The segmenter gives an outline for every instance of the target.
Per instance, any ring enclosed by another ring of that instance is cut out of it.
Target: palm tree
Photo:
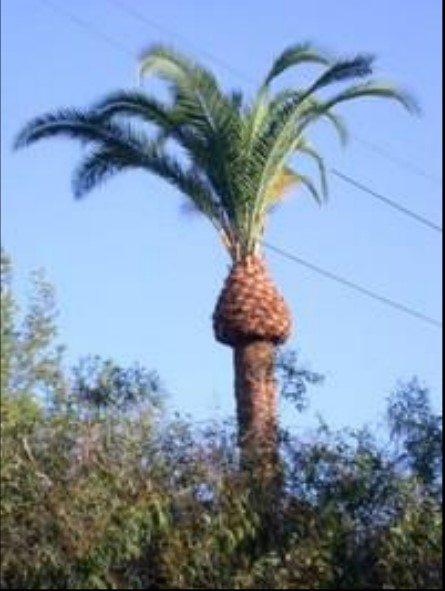
[[[277,347],[287,340],[291,331],[291,317],[288,307],[268,275],[261,248],[268,218],[285,192],[292,188],[304,187],[319,204],[327,197],[326,169],[323,158],[306,135],[317,122],[324,121],[333,126],[343,143],[347,137],[346,127],[334,108],[342,103],[366,97],[392,98],[412,112],[417,108],[413,98],[391,85],[372,80],[373,57],[360,54],[350,59],[336,59],[309,43],[290,46],[276,59],[253,99],[248,100],[239,92],[225,92],[210,70],[165,45],[152,47],[141,55],[139,70],[141,80],[150,75],[157,77],[167,84],[168,100],[162,100],[140,89],[111,93],[87,110],[64,109],[38,117],[27,124],[17,137],[15,147],[23,147],[45,138],[60,136],[80,140],[86,150],[73,178],[74,197],[81,198],[103,181],[126,169],[141,169],[160,176],[180,191],[192,206],[212,222],[232,260],[232,266],[213,314],[214,335],[218,341],[234,349],[235,386],[240,442],[245,458],[275,457],[277,419],[274,368]],[[311,83],[300,88],[272,89],[276,80],[289,69],[310,64],[320,70]],[[298,170],[299,157],[311,158],[317,168],[318,183]],[[336,85],[338,90],[325,93]]]

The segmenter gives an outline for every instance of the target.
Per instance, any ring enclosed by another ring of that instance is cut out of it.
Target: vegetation
[[[254,97],[249,101],[240,91],[225,92],[211,71],[184,55],[163,46],[151,47],[140,59],[140,77],[155,76],[167,84],[168,98],[162,101],[152,93],[131,90],[110,93],[87,110],[67,108],[38,117],[25,126],[17,138],[15,147],[23,147],[45,138],[62,137],[78,140],[88,149],[73,177],[74,196],[81,198],[103,181],[124,170],[139,169],[158,175],[180,191],[191,206],[205,216],[215,227],[233,262],[233,266],[217,304],[214,315],[214,331],[217,341],[234,348],[235,385],[240,439],[248,460],[269,458],[276,465],[277,418],[274,374],[277,347],[288,339],[291,329],[291,314],[270,278],[261,255],[261,244],[268,218],[287,189],[303,186],[320,204],[328,193],[324,159],[307,138],[311,128],[320,121],[328,122],[344,142],[348,132],[335,107],[353,100],[376,97],[395,100],[411,111],[418,109],[412,98],[392,85],[377,82],[372,78],[374,59],[368,55],[359,55],[350,59],[337,59],[307,42],[286,48],[274,62]],[[322,69],[307,86],[298,88],[292,86],[276,91],[273,84],[290,70],[307,65]],[[313,160],[319,173],[320,189],[314,180],[300,172],[301,158]]]
[[[415,380],[399,386],[387,402],[388,441],[378,440],[369,429],[335,432],[325,424],[303,439],[290,432],[280,432],[280,450],[283,467],[283,485],[271,504],[255,476],[241,472],[233,425],[216,425],[200,431],[179,418],[169,418],[163,409],[164,394],[158,376],[139,367],[125,369],[112,362],[88,357],[70,372],[63,367],[62,351],[57,347],[53,291],[41,277],[35,278],[33,295],[25,314],[20,316],[12,290],[10,262],[2,254],[1,331],[1,523],[0,586],[4,589],[353,589],[442,589],[442,423],[430,405],[428,390]],[[279,362],[282,393],[301,410],[310,385],[321,381],[321,376],[301,368],[295,355],[285,354]]]

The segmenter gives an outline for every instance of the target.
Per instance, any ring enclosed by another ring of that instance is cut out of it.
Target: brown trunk
[[[283,476],[279,459],[277,413],[277,385],[274,376],[275,370],[276,344],[261,339],[234,345],[235,389],[239,430],[240,464],[244,473],[248,478],[250,495],[259,519],[257,534],[257,543],[266,548],[274,544],[276,533],[276,513],[279,509],[282,498]]]
[[[241,457],[243,465],[251,467],[260,467],[260,472],[264,475],[264,467],[269,466],[275,471],[278,463],[276,385],[274,377],[276,348],[289,338],[291,330],[291,315],[286,303],[269,276],[263,258],[252,255],[234,264],[226,280],[213,314],[213,324],[215,336],[218,341],[233,348],[234,352],[235,378],[235,390],[237,405]]]
[[[234,347],[235,385],[240,445],[243,454],[242,461],[244,463],[273,467],[277,461],[277,399],[276,384],[274,373],[276,346],[272,343],[265,341],[254,341],[249,343],[241,343]]]

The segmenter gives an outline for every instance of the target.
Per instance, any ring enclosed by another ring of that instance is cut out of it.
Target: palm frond
[[[324,160],[314,147],[310,145],[308,141],[301,141],[298,147],[298,153],[304,154],[310,158],[314,161],[318,168],[319,173],[322,192],[323,199],[326,200],[328,196],[328,192],[327,171],[326,166]]]
[[[305,177],[288,166],[284,165],[282,169],[278,169],[269,182],[265,193],[264,202],[260,210],[264,211],[277,202],[281,200],[285,193],[290,189],[299,184],[303,184],[308,186],[308,177]],[[296,154],[302,154],[314,161],[318,169],[320,178],[321,194],[316,188],[315,183],[311,182],[311,187],[308,187],[310,191],[311,195],[315,197],[318,203],[326,200],[328,195],[327,170],[323,159],[319,153],[302,137],[296,149]]]
[[[144,137],[142,132],[136,132],[128,125],[110,121],[105,121],[97,117],[96,113],[88,111],[82,111],[74,109],[63,109],[34,119],[25,126],[16,137],[14,143],[14,148],[18,149],[27,146],[43,139],[58,137],[75,139],[84,144],[94,144],[101,143],[105,144],[122,143],[131,147],[133,141],[138,142],[138,137]]]
[[[73,178],[73,187],[77,198],[82,197],[98,185],[122,170],[129,169],[140,169],[145,170],[162,178],[177,189],[193,203],[194,207],[211,219],[219,227],[221,220],[218,205],[211,190],[206,181],[195,169],[186,169],[178,160],[159,149],[156,143],[148,141],[140,145],[139,150],[130,151],[116,146],[101,147],[89,154],[82,162],[76,171]]]
[[[76,199],[82,198],[91,191],[110,178],[126,169],[140,169],[144,168],[142,155],[128,152],[123,150],[119,151],[115,149],[111,148],[100,147],[91,151],[81,162],[79,166],[74,171],[72,179],[72,185],[73,193]]]
[[[115,92],[107,95],[102,99],[92,105],[90,112],[94,113],[98,119],[102,118],[105,120],[115,117],[134,117],[148,123],[156,125],[163,129],[167,129],[174,128],[178,123],[178,115],[174,109],[153,97],[142,92],[133,90],[129,91],[124,91]]]
[[[269,131],[273,129],[277,130],[287,117],[293,117],[298,113],[298,119],[302,120],[311,115],[315,119],[321,119],[326,118],[333,126],[337,134],[342,145],[345,145],[349,137],[348,129],[343,119],[337,114],[327,108],[325,103],[313,96],[307,96],[305,92],[289,89],[287,89],[277,94],[271,102],[270,111],[270,122]]]
[[[237,113],[241,114],[241,110],[243,106],[244,102],[244,95],[242,91],[238,90],[234,90],[229,93],[228,98],[229,102],[233,107]]]
[[[270,100],[268,89],[264,87],[256,95],[250,107],[246,112],[243,123],[243,144],[247,152],[250,153],[253,145],[257,138],[263,132],[265,125],[270,125],[270,119],[271,109],[273,106]]]
[[[215,77],[211,71],[172,48],[165,45],[158,44],[150,47],[141,53],[139,60],[138,71],[140,80],[149,75],[155,75],[175,84],[188,86],[190,78],[195,82],[199,80],[205,80],[218,89],[218,83]]]
[[[48,113],[33,119],[25,125],[16,137],[13,145],[15,149],[23,148],[43,139],[60,136],[73,138],[85,142],[92,142],[100,140],[104,134],[104,130],[89,113],[75,109],[63,109],[52,113]]]
[[[149,74],[158,76],[170,83],[174,107],[180,118],[187,121],[187,130],[193,129],[193,144],[180,140],[209,177],[215,190],[224,202],[232,220],[235,224],[237,219],[236,204],[233,199],[237,158],[240,152],[239,146],[241,115],[241,98],[238,94],[225,95],[220,88],[213,74],[201,65],[164,46],[155,46],[146,51],[141,57],[140,66],[140,73],[142,77]]]
[[[299,182],[299,177],[289,166],[284,166],[281,171],[277,172],[276,176],[269,184],[266,197],[267,206],[275,204],[283,199],[285,193]]]
[[[322,205],[324,200],[322,196],[310,177],[295,172],[295,175],[298,182],[304,185],[318,205]]]
[[[287,48],[277,57],[265,79],[264,85],[267,86],[276,78],[287,70],[293,67],[304,64],[313,64],[328,65],[332,60],[326,53],[316,47],[309,42],[293,45]]]
[[[100,101],[94,104],[91,110],[97,118],[105,122],[116,117],[120,119],[127,118],[134,118],[155,126],[157,142],[161,148],[167,140],[173,139],[189,153],[191,161],[199,159],[199,153],[205,149],[205,145],[199,135],[193,132],[190,119],[185,112],[178,107],[167,106],[155,98],[138,91],[119,91],[109,95]]]
[[[416,115],[421,113],[421,108],[418,102],[412,94],[392,84],[375,81],[365,83],[352,86],[332,97],[324,103],[323,110],[328,111],[338,104],[359,98],[384,98],[396,101],[404,107],[409,112]]]
[[[205,125],[204,129],[214,127],[215,107],[220,108],[221,104],[227,104],[224,95],[220,89],[217,80],[211,72],[200,64],[194,62],[183,55],[168,47],[160,45],[156,45],[143,52],[140,58],[139,67],[139,76],[141,80],[149,75],[156,76],[167,81],[170,85],[176,108],[182,108],[186,117],[193,118],[196,125]]]
[[[364,78],[373,74],[373,64],[375,60],[374,56],[367,54],[363,54],[349,60],[341,60],[337,61],[326,70],[309,88],[308,93],[309,95],[331,84],[343,82],[358,78]]]

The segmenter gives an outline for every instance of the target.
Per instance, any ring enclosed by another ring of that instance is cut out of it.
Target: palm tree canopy
[[[332,126],[344,143],[348,131],[334,108],[341,103],[365,97],[380,97],[395,100],[411,112],[419,110],[412,96],[391,85],[372,80],[374,57],[361,54],[351,59],[337,60],[308,42],[289,47],[277,57],[252,100],[247,100],[241,92],[225,92],[211,71],[175,50],[158,44],[144,52],[140,58],[139,75],[141,80],[153,75],[167,84],[168,99],[161,100],[139,89],[111,93],[87,110],[64,109],[38,117],[27,124],[16,138],[15,147],[23,147],[44,138],[59,136],[80,140],[87,150],[73,176],[73,189],[76,197],[82,197],[103,181],[126,169],[143,169],[162,177],[186,196],[193,207],[205,215],[216,228],[233,259],[237,261],[256,253],[260,245],[268,215],[286,190],[299,185],[304,186],[319,204],[327,197],[326,167],[323,158],[306,136],[313,124],[324,120]],[[303,65],[311,65],[320,69],[319,75],[308,86],[274,91],[273,83],[287,71]],[[296,155],[311,159],[316,164],[320,183],[302,174],[292,164]],[[341,87],[326,96],[326,88]]]

